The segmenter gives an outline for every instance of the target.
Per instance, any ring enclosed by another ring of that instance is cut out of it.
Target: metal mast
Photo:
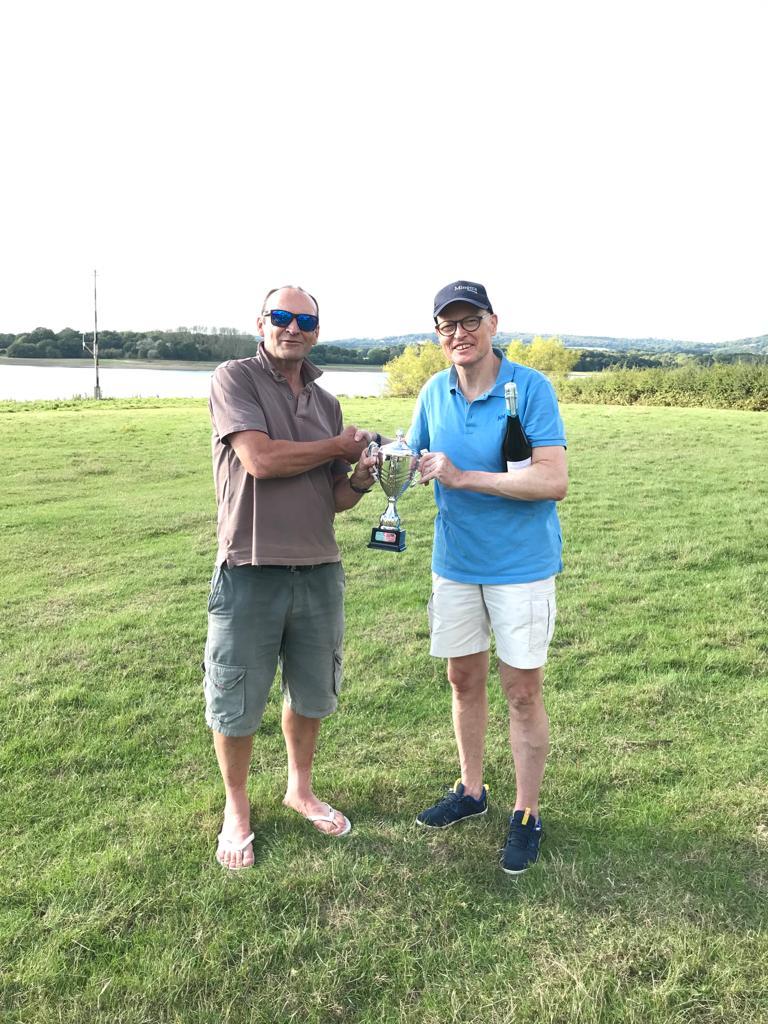
[[[99,382],[98,332],[97,325],[97,282],[96,284],[97,273],[94,269],[94,325],[92,346],[88,346],[85,339],[85,335],[83,335],[83,349],[93,354],[95,375],[94,399],[101,399],[101,390]]]

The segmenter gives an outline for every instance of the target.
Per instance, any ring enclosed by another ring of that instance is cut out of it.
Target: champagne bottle
[[[515,471],[531,465],[532,450],[525,433],[517,411],[517,385],[513,382],[507,382],[504,386],[507,415],[506,428],[502,448],[502,454],[508,471]]]

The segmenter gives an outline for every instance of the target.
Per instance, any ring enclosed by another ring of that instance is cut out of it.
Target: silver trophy
[[[367,547],[385,550],[402,551],[406,548],[406,532],[401,526],[401,520],[396,507],[397,499],[403,495],[405,491],[415,484],[420,460],[420,455],[410,449],[404,438],[404,431],[400,429],[396,431],[397,439],[382,447],[371,441],[367,449],[367,454],[376,458],[376,463],[372,468],[372,474],[379,483],[388,498],[387,508],[380,517],[379,526],[372,529],[371,539]]]

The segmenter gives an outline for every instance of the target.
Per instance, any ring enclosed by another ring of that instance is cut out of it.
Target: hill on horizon
[[[714,351],[726,353],[747,352],[758,354],[768,354],[768,333],[761,336],[730,341],[712,342],[687,342],[670,339],[644,338],[620,338],[596,336],[556,335],[543,334],[547,337],[555,336],[560,338],[566,347],[584,349],[596,349],[608,351],[624,351],[673,352],[697,354],[706,354]],[[356,338],[323,341],[318,344],[363,349],[374,347],[416,344],[426,339],[434,341],[435,335],[429,336],[423,333],[377,338]],[[496,338],[503,346],[518,338],[528,344],[537,334],[525,332],[498,332]]]

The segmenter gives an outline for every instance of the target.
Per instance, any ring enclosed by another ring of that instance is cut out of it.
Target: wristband
[[[351,489],[356,493],[361,495],[366,494],[370,492],[371,488],[362,489],[358,487],[352,483],[351,478],[348,478],[348,482]]]
[[[382,437],[380,433],[376,432],[373,436],[375,443],[380,447],[382,443]]]

